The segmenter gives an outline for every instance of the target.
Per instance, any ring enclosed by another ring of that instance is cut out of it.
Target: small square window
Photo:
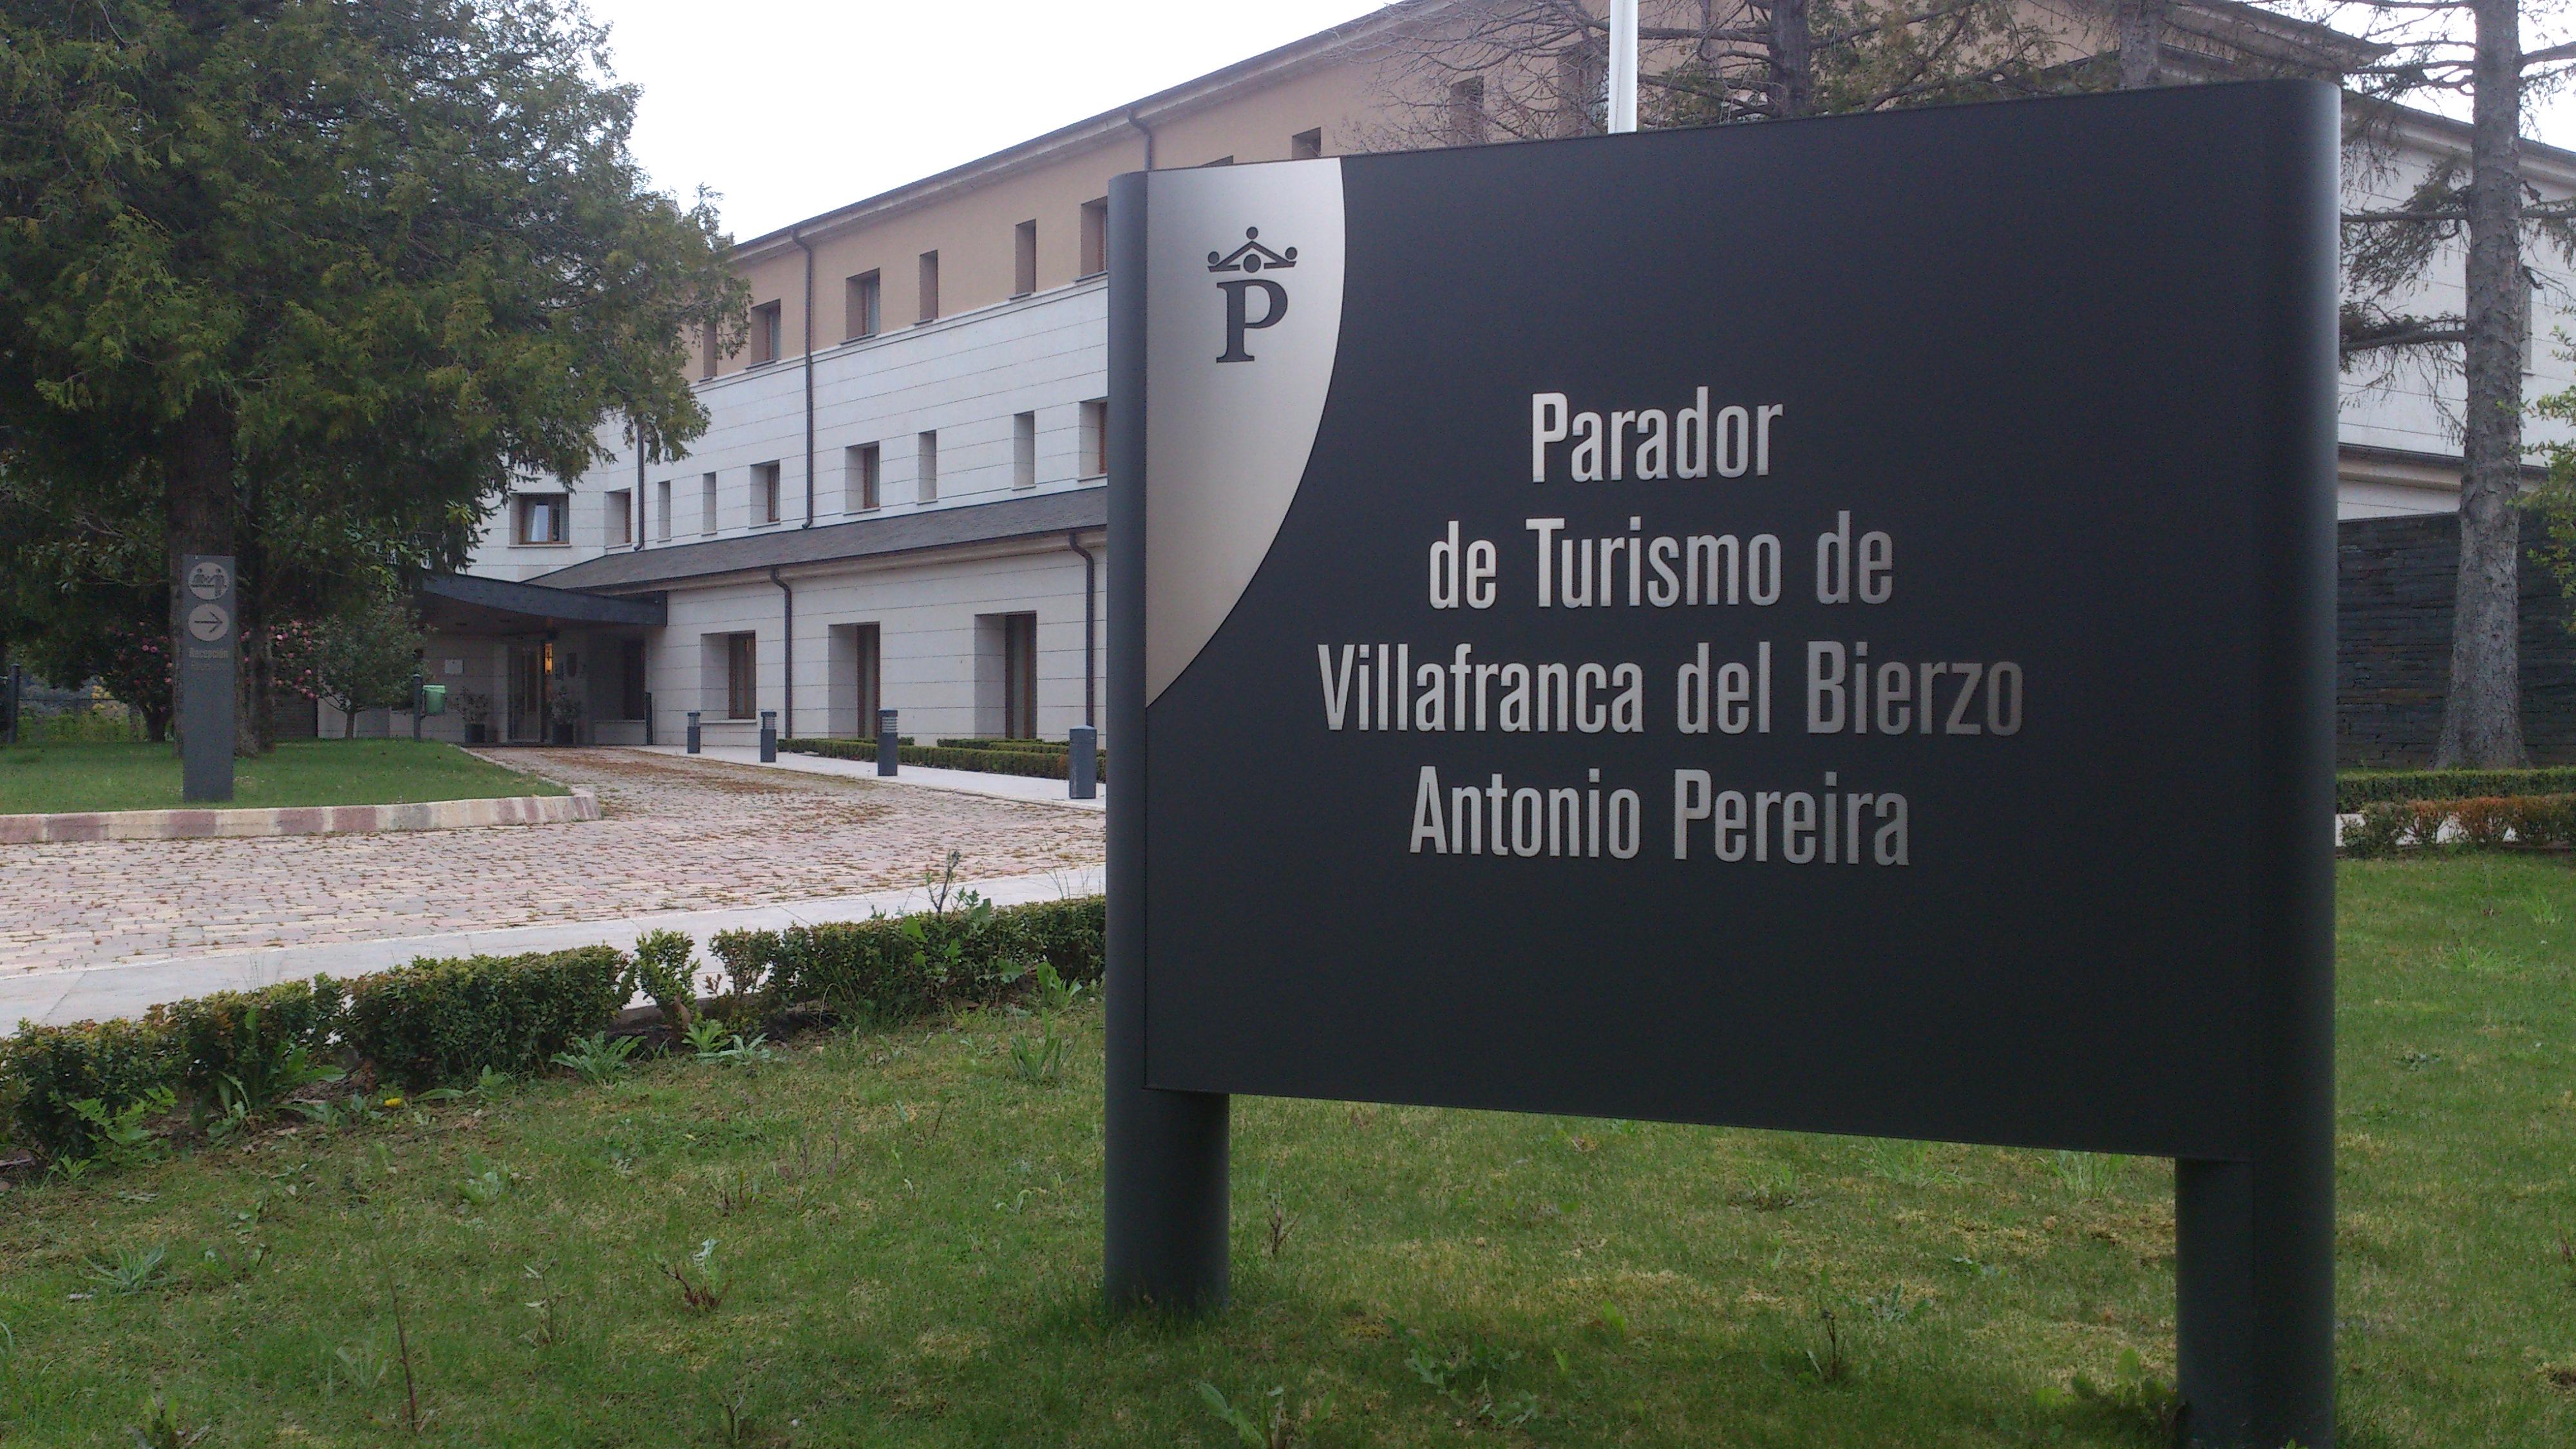
[[[1107,401],[1103,399],[1086,400],[1080,404],[1079,448],[1081,477],[1087,479],[1105,477],[1107,473]]]
[[[1080,264],[1082,277],[1100,275],[1107,270],[1107,245],[1108,203],[1106,197],[1083,203],[1080,212]]]
[[[872,270],[847,278],[845,285],[845,341],[876,336],[881,326],[881,285],[879,272]]]
[[[851,446],[845,450],[845,511],[865,511],[881,507],[881,449],[878,443]]]
[[[755,366],[776,362],[781,354],[781,302],[772,302],[752,308],[751,315],[748,364]]]
[[[1321,128],[1314,128],[1291,136],[1289,157],[1293,160],[1305,160],[1318,159],[1323,156],[1323,132]]]
[[[560,493],[519,495],[516,501],[515,542],[524,545],[554,545],[568,542],[568,496]]]

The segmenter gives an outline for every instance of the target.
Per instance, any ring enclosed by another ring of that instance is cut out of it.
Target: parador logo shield
[[[1246,333],[1276,325],[1286,314],[1290,302],[1285,288],[1279,282],[1254,274],[1295,268],[1298,250],[1294,245],[1278,251],[1260,243],[1258,227],[1246,227],[1244,242],[1229,252],[1209,251],[1208,270],[1212,273],[1239,273],[1241,278],[1217,282],[1226,299],[1226,349],[1215,361],[1221,363],[1257,361],[1246,347]],[[1256,291],[1265,297],[1265,312],[1256,318],[1249,315],[1247,294]]]

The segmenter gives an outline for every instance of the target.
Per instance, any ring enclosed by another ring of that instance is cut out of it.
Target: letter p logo
[[[1226,350],[1215,360],[1220,363],[1256,360],[1246,349],[1246,333],[1273,326],[1283,318],[1288,308],[1287,294],[1280,284],[1265,277],[1222,281],[1217,284],[1225,294],[1226,314]],[[1256,290],[1266,297],[1265,310],[1257,318],[1249,315],[1247,293]]]

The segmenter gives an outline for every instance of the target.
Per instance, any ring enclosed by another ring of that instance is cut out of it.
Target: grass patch
[[[0,1425],[27,1443],[122,1443],[156,1411],[222,1445],[376,1445],[543,1445],[1238,1445],[1237,1421],[1314,1445],[2124,1446],[2157,1443],[2150,1381],[2172,1376],[2170,1174],[2161,1162],[1572,1119],[1243,1098],[1235,1105],[1235,1307],[1210,1325],[1105,1320],[1098,1311],[1100,1018],[1081,1002],[1049,1021],[993,1012],[922,1027],[808,1038],[769,1063],[640,1062],[597,1088],[556,1077],[334,1129],[307,1124],[185,1160],[0,1194]],[[2449,857],[2341,866],[2342,1441],[2353,1448],[2576,1443],[2576,873],[2564,859]],[[1066,1042],[1050,1074],[1026,1067],[1050,1034]]]
[[[489,797],[566,794],[563,786],[490,763],[445,743],[403,740],[281,742],[270,756],[236,761],[234,808],[410,803]],[[169,746],[144,743],[43,744],[0,749],[0,814],[182,808],[180,762]]]

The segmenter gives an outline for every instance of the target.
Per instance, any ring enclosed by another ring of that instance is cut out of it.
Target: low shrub
[[[178,1051],[169,1029],[158,1022],[117,1020],[52,1027],[25,1027],[0,1046],[0,1077],[10,1081],[15,1102],[14,1133],[18,1143],[47,1159],[81,1161],[96,1156],[104,1145],[92,1120],[79,1110],[80,1103],[93,1102],[111,1116],[167,1090],[177,1077]]]
[[[1038,961],[1046,961],[1065,982],[1097,981],[1102,970],[1105,911],[1100,897],[995,909],[971,899],[956,909],[865,921],[722,933],[709,943],[733,982],[775,1003],[820,1002],[842,1012],[890,1020],[1000,999],[1018,986]]]
[[[2360,809],[2361,822],[2344,830],[2339,842],[2346,853],[2359,857],[2392,856],[2402,847],[2480,850],[2576,847],[2576,794],[2368,803]],[[2446,828],[2453,832],[2451,840],[2442,839]]]
[[[1043,750],[1028,748],[954,748],[946,740],[931,748],[905,744],[899,746],[898,763],[1027,777],[1065,779],[1069,774],[1069,756],[1060,744]],[[874,740],[801,739],[780,742],[781,750],[830,758],[871,761],[877,758]],[[1108,754],[1099,752],[1097,779],[1108,780]]]
[[[628,980],[621,983],[621,989],[629,998],[639,988],[654,1001],[661,1012],[666,1027],[674,1038],[686,1037],[692,1024],[696,995],[690,969],[695,944],[689,935],[669,930],[655,930],[638,939]]]
[[[2336,781],[2337,813],[2356,813],[2369,803],[2558,795],[2576,792],[2576,767],[2549,767],[2519,770],[2422,770],[2340,774]]]
[[[2360,858],[2380,858],[2394,855],[2404,840],[2412,823],[2412,806],[2395,802],[2373,802],[2361,807],[2359,823],[2344,833],[2341,844],[2348,853]]]
[[[414,1088],[475,1079],[485,1069],[514,1074],[534,1072],[578,1039],[608,1027],[626,1000],[627,956],[613,948],[598,946],[551,953],[416,961],[408,966],[351,982],[344,1035],[352,1050],[384,1074]]]
[[[225,992],[151,1008],[145,1019],[168,1031],[174,1048],[177,1076],[173,1085],[200,1108],[215,1103],[227,1087],[258,1111],[274,1103],[307,1063],[324,1059],[333,1047],[347,999],[346,989],[325,975],[306,981],[293,981],[250,992]]]

